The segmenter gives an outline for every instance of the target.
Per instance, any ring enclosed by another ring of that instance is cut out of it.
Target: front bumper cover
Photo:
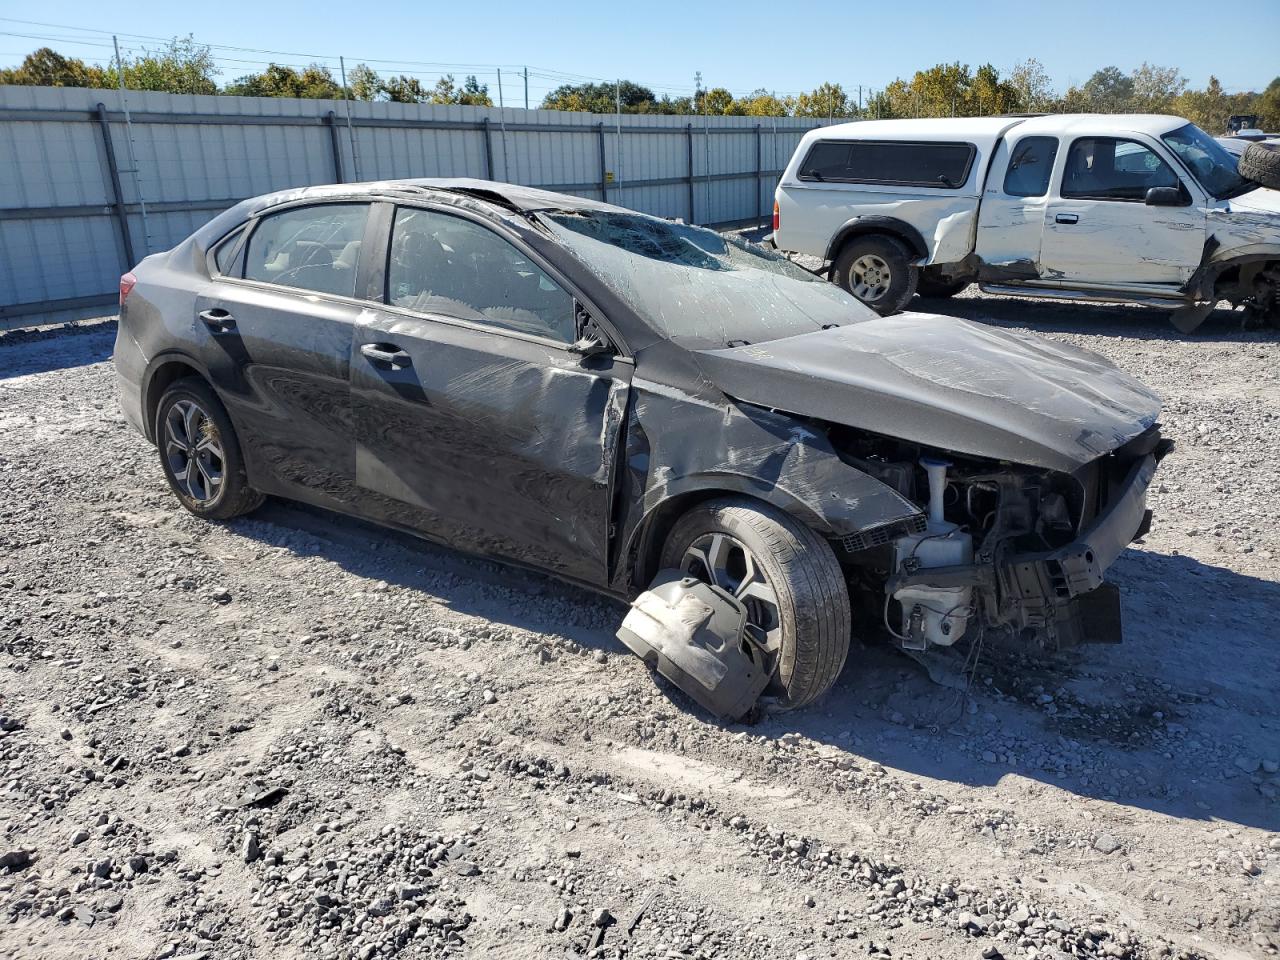
[[[1047,552],[1011,554],[998,550],[990,563],[924,568],[890,577],[885,588],[890,595],[910,587],[976,587],[983,595],[987,624],[1039,632],[1061,647],[1080,642],[1119,642],[1119,596],[1113,587],[1103,590],[1105,573],[1130,542],[1143,536],[1150,528],[1151,514],[1146,507],[1146,494],[1155,473],[1158,453],[1149,453],[1134,462],[1116,496],[1074,542]]]

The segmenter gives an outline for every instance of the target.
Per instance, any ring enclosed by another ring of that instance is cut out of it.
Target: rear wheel
[[[178,380],[166,389],[159,402],[156,415],[156,439],[165,476],[173,492],[188,510],[205,519],[224,520],[250,512],[263,502],[263,496],[248,484],[237,436],[225,409],[211,388],[202,379],[190,377]]]
[[[743,497],[722,497],[699,504],[677,521],[663,546],[661,567],[673,568],[727,590],[741,600],[776,664],[771,690],[786,707],[800,707],[817,699],[835,682],[847,658],[851,628],[850,601],[843,573],[828,542],[777,508]]]
[[[900,311],[915,293],[919,272],[907,247],[895,237],[884,235],[866,235],[852,238],[843,246],[833,265],[833,278],[835,282],[882,316]]]

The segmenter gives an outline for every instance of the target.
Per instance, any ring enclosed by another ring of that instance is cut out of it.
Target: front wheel
[[[849,648],[851,629],[850,600],[843,573],[830,545],[813,531],[775,507],[743,497],[721,497],[699,504],[677,521],[663,547],[660,565],[724,588],[744,602],[750,623],[764,636],[766,649],[776,661],[771,690],[787,708],[801,707],[814,701],[831,687],[843,667]]]
[[[912,262],[912,256],[904,244],[895,237],[884,235],[856,236],[844,244],[833,265],[833,277],[834,281],[880,315],[885,316],[898,312],[909,302],[915,292],[920,271]]]

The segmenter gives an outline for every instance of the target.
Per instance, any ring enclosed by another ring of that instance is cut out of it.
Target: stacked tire
[[[1273,189],[1280,189],[1280,143],[1253,143],[1246,150],[1238,162],[1238,171],[1244,177],[1265,187]]]

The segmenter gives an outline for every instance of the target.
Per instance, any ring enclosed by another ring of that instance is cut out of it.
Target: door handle
[[[212,308],[200,312],[199,317],[212,332],[216,334],[229,331],[235,329],[235,321],[233,316],[225,310],[218,308]]]
[[[411,366],[411,359],[408,353],[392,344],[375,343],[361,345],[360,351],[364,356],[376,362],[386,363],[396,367],[406,367]]]
[[[1067,214],[1057,214],[1055,217],[1055,222],[1061,224],[1075,224],[1078,222],[1079,218],[1077,214]]]

